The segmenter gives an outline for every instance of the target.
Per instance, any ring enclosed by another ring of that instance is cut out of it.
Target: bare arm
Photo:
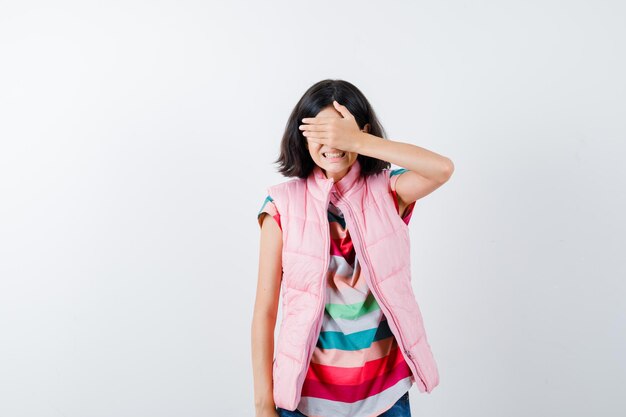
[[[410,171],[401,174],[396,183],[396,191],[400,208],[399,212],[402,213],[405,207],[417,200],[431,193],[449,180],[454,171],[454,164],[449,158],[413,144],[385,139],[366,133],[362,133],[358,142],[360,146],[359,153],[387,161],[405,168]]]
[[[333,106],[344,117],[310,117],[301,119],[304,124],[299,126],[308,142],[313,142],[333,148],[356,153],[389,162],[400,166],[410,171],[399,175],[396,185],[396,190],[401,214],[406,206],[429,194],[448,181],[454,171],[454,164],[449,158],[419,146],[389,139],[384,139],[369,133],[369,128],[366,124],[366,129],[361,130],[354,117],[345,106],[334,101]]]
[[[273,380],[272,369],[274,350],[274,333],[276,322],[282,274],[282,233],[277,222],[265,213],[260,220],[261,224],[260,250],[257,289],[251,328],[251,345],[254,387],[254,398],[257,417],[266,416],[277,416],[273,399]]]

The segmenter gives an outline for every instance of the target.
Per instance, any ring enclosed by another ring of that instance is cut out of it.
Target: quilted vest
[[[330,234],[327,210],[330,201],[342,211],[366,281],[388,322],[389,327],[396,339],[420,392],[430,393],[439,383],[438,369],[426,336],[421,313],[411,285],[409,228],[398,214],[390,189],[388,168],[381,173],[364,178],[360,176],[361,167],[357,158],[346,175],[337,182],[327,177],[317,165],[306,179],[296,178],[267,188],[280,215],[283,241],[282,258],[282,319],[274,351],[273,370],[273,395],[276,406],[294,411],[300,400],[302,387],[321,327],[325,304],[325,282],[330,259]]]

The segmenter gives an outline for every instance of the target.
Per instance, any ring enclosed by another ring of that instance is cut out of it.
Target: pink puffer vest
[[[431,392],[439,383],[438,369],[425,333],[421,314],[411,285],[409,228],[397,213],[389,185],[389,169],[366,179],[360,177],[360,165],[357,159],[346,175],[338,182],[327,178],[317,164],[307,179],[297,178],[269,187],[268,191],[280,215],[283,236],[282,316],[273,364],[273,393],[275,405],[293,412],[300,400],[302,387],[320,330],[324,308],[325,281],[330,255],[330,241],[327,208],[330,201],[342,211],[366,280],[402,350],[420,392]]]

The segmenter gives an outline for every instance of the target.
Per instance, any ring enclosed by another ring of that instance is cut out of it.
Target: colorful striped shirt
[[[327,277],[324,314],[320,333],[302,386],[301,399],[297,407],[300,412],[310,417],[376,417],[392,407],[397,400],[410,389],[415,381],[394,336],[391,332],[386,318],[364,279],[342,212],[329,202],[328,213],[331,241],[331,254]],[[257,216],[260,223],[262,214],[270,214],[280,226],[280,216],[271,196],[267,196]],[[395,184],[399,175],[408,170],[401,168],[389,171],[389,179],[396,210],[398,206]],[[414,201],[404,211],[402,218],[408,224],[415,205]]]

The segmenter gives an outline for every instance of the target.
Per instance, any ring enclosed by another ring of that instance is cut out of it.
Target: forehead
[[[339,118],[342,117],[340,113],[331,105],[332,106],[328,106],[321,110],[319,112],[316,116],[323,117],[335,117]]]

